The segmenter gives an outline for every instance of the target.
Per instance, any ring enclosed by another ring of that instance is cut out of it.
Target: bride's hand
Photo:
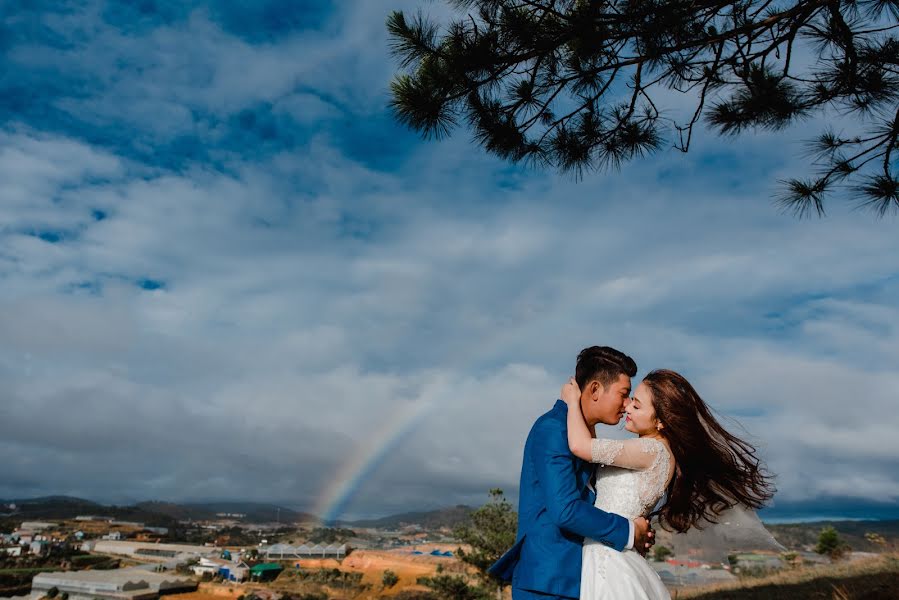
[[[569,405],[569,406],[578,405],[580,400],[581,392],[574,378],[570,378],[568,382],[562,386],[560,394],[561,399]]]

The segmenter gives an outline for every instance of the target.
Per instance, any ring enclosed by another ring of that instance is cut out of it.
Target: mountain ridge
[[[348,527],[395,529],[410,525],[416,525],[428,528],[437,528],[446,527],[453,528],[467,521],[471,514],[475,509],[466,505],[458,505],[449,507],[427,511],[414,511],[385,516],[380,518],[349,521],[340,521],[341,525]]]
[[[236,501],[187,502],[181,503],[156,500],[141,501],[131,505],[108,505],[78,497],[63,495],[50,495],[33,498],[17,499],[0,499],[0,506],[16,503],[16,512],[4,515],[8,519],[34,520],[45,519],[70,519],[80,515],[108,516],[115,519],[141,521],[148,524],[169,525],[182,520],[214,520],[221,513],[242,514],[246,516],[234,519],[245,522],[280,522],[284,524],[306,523],[323,526],[321,519],[309,513],[271,503]],[[338,520],[336,524],[342,527],[377,528],[399,528],[410,525],[417,525],[427,528],[455,527],[467,521],[475,508],[462,504],[431,510],[408,511],[375,518]],[[822,518],[813,520],[799,519],[794,522],[765,523],[768,530],[775,531],[786,525],[802,525],[809,528],[828,525],[843,525],[843,530],[855,532],[866,528],[862,523],[851,519]],[[870,520],[892,524],[899,521],[881,518]]]
[[[122,520],[142,521],[148,524],[167,525],[189,520],[214,520],[224,514],[241,515],[234,520],[245,522],[280,522],[286,525],[304,523],[325,526],[320,518],[309,513],[270,503],[235,501],[188,502],[182,503],[157,500],[147,500],[128,505],[109,505],[72,496],[53,495],[24,499],[0,499],[1,505],[16,504],[16,512],[5,516],[24,520],[35,519],[70,519],[82,515],[104,516]],[[453,528],[465,522],[475,509],[466,505],[456,505],[432,510],[409,511],[375,518],[337,521],[336,525],[343,527],[376,528],[394,529],[415,524],[427,528]]]

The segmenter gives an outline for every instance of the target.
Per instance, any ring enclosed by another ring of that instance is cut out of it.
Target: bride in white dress
[[[626,429],[640,437],[624,440],[594,439],[584,420],[580,407],[581,393],[573,379],[563,387],[561,397],[568,405],[568,433],[570,449],[576,456],[597,464],[595,507],[632,519],[642,516],[648,518],[664,495],[665,500],[658,512],[663,527],[681,532],[705,522],[713,522],[722,511],[736,504],[759,509],[773,494],[769,477],[762,469],[752,446],[730,434],[716,421],[708,407],[684,378],[673,371],[659,370],[649,374],[637,388],[626,406]],[[650,600],[669,599],[670,595],[659,577],[643,556],[634,550],[620,552],[588,538],[584,543],[580,593],[581,600]]]

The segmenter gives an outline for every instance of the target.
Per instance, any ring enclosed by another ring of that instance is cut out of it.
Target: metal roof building
[[[266,560],[285,560],[301,558],[342,558],[346,556],[347,552],[347,545],[314,545],[310,546],[306,544],[295,546],[287,544],[274,544],[264,549],[261,554],[265,556]]]
[[[99,540],[90,540],[83,549],[100,553],[130,556],[137,558],[153,560],[164,560],[178,557],[205,556],[209,557],[217,555],[221,552],[219,548],[203,546],[182,544],[170,544],[143,542]]]
[[[32,582],[32,597],[45,596],[50,589],[55,588],[61,593],[67,593],[71,600],[155,600],[162,593],[170,593],[180,591],[195,591],[198,587],[195,581],[174,575],[157,573],[135,568],[111,570],[94,570],[63,572],[41,573],[35,576]]]

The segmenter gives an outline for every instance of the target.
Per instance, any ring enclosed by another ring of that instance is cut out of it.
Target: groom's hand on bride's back
[[[634,522],[634,544],[633,548],[644,557],[655,542],[655,536],[647,519],[639,516]]]

